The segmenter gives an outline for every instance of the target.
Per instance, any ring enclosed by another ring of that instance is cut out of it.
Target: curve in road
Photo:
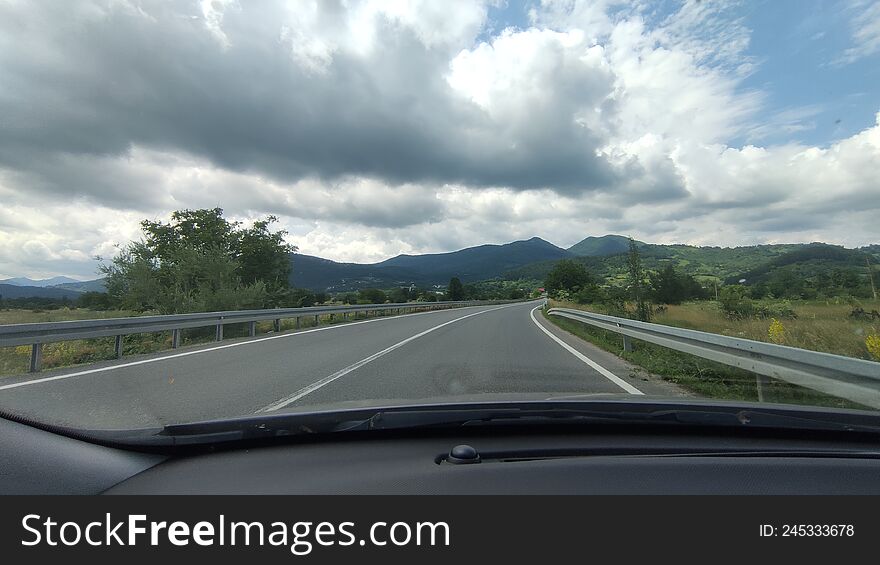
[[[108,363],[87,370],[62,370],[37,378],[19,375],[0,387],[0,408],[41,421],[84,428],[125,429],[246,415],[261,412],[345,403],[438,399],[528,393],[549,396],[577,394],[641,393],[628,378],[613,374],[559,336],[559,330],[535,318],[536,302],[449,310],[382,318],[268,336],[150,356],[133,361]]]

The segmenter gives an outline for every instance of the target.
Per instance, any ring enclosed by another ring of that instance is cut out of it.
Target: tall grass
[[[811,350],[842,355],[869,360],[874,359],[867,347],[866,341],[869,336],[880,334],[880,320],[858,319],[850,316],[854,306],[842,300],[830,300],[796,301],[790,304],[797,315],[795,319],[778,319],[783,331],[778,341],[771,338],[772,319],[733,319],[725,317],[716,301],[701,301],[667,306],[665,312],[656,312],[651,321],[656,323],[760,341],[771,342]],[[600,305],[584,305],[554,302],[562,307],[577,308],[602,313],[610,313]],[[867,311],[880,310],[880,301],[861,300],[861,307]]]
[[[755,374],[645,342],[634,340],[635,346],[632,352],[623,351],[621,335],[572,320],[555,316],[545,316],[554,324],[663,378],[701,396],[720,399],[758,401],[758,395]],[[848,306],[813,302],[795,305],[798,319],[781,321],[785,329],[785,344],[798,347],[811,343],[810,349],[840,354],[856,353],[858,357],[867,358],[868,354],[861,336],[873,329],[870,322],[851,320],[848,315],[852,308]],[[654,322],[663,324],[763,341],[771,341],[770,320],[727,320],[715,304],[704,302],[668,307],[667,312],[656,314]],[[769,379],[764,388],[764,401],[834,407],[867,408],[851,402],[779,380]],[[554,301],[551,305],[607,313],[603,308]],[[841,335],[845,330],[851,333]],[[856,333],[860,327],[862,334]]]

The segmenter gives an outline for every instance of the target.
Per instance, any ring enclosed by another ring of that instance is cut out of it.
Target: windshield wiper
[[[306,436],[352,432],[523,425],[537,426],[550,425],[585,426],[594,425],[648,425],[652,427],[715,427],[733,429],[773,429],[880,434],[880,415],[850,410],[787,406],[760,407],[729,403],[638,401],[557,401],[439,404],[280,414],[166,426],[152,437],[152,442],[178,445],[211,443],[292,436]]]

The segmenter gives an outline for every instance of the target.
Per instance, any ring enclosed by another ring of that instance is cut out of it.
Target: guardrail
[[[133,334],[172,331],[171,347],[175,349],[180,346],[181,329],[215,326],[215,341],[223,340],[223,326],[229,324],[249,323],[249,336],[256,336],[256,322],[269,320],[273,321],[275,332],[280,331],[281,320],[295,318],[296,328],[300,327],[302,317],[314,317],[317,324],[320,316],[329,315],[332,322],[334,316],[341,315],[343,319],[363,313],[368,316],[372,312],[382,312],[396,314],[491,304],[505,304],[519,301],[441,301],[383,304],[323,306],[313,307],[232,311],[117,318],[39,323],[0,325],[0,347],[31,345],[29,372],[36,372],[41,370],[42,344],[46,343],[104,337],[115,337],[115,354],[118,359],[122,357],[124,336]]]
[[[610,316],[566,308],[549,308],[548,314],[567,318],[623,335],[624,350],[632,350],[630,337],[756,373],[759,401],[763,401],[763,385],[769,376],[874,408],[880,408],[880,363],[768,343]]]

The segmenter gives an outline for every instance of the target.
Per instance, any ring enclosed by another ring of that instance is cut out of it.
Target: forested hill
[[[611,284],[622,283],[626,275],[628,238],[616,235],[588,237],[566,250],[537,237],[501,245],[483,245],[446,253],[399,256],[374,264],[343,263],[308,255],[292,254],[291,286],[323,292],[344,292],[368,288],[391,288],[413,285],[423,288],[445,286],[453,276],[467,283],[491,280],[522,280],[540,282],[560,259],[573,259],[585,265],[591,274]],[[637,242],[645,269],[657,270],[670,263],[680,272],[696,276],[698,280],[708,278],[723,284],[734,284],[743,279],[748,286],[773,284],[778,290],[785,285],[822,287],[868,285],[866,261],[876,269],[880,266],[880,244],[854,249],[820,243],[762,245],[727,248],[684,245],[661,245]],[[105,291],[103,278],[91,281],[62,283],[49,287],[3,285],[0,294],[7,298],[31,296],[37,297],[74,298],[86,291]]]
[[[446,285],[453,276],[465,282],[471,282],[501,277],[506,271],[541,261],[553,260],[574,256],[567,251],[539,238],[532,239],[500,245],[485,245],[463,249],[455,252],[417,255],[401,255],[379,263],[370,264],[340,263],[312,256],[296,254],[292,256],[291,284],[298,287],[321,291],[340,292],[369,287],[387,288],[412,284],[418,286]]]
[[[446,253],[414,255],[400,255],[377,264],[386,267],[400,267],[415,271],[439,282],[448,282],[450,276],[457,276],[465,281],[471,281],[492,278],[510,269],[540,261],[571,257],[571,253],[540,238],[536,237],[530,239],[501,245],[483,245]]]
[[[670,263],[681,272],[699,277],[711,277],[729,285],[742,281],[748,286],[774,284],[778,295],[785,285],[803,286],[819,288],[843,285],[866,287],[869,283],[867,265],[876,271],[880,262],[880,246],[876,245],[853,249],[820,243],[746,246],[730,248],[678,245],[656,245],[646,244],[639,249],[645,269],[657,270]],[[576,261],[583,263],[591,274],[612,283],[624,281],[627,268],[626,253],[607,256],[577,257]],[[543,280],[557,261],[544,261],[505,272],[505,278],[516,279]]]

